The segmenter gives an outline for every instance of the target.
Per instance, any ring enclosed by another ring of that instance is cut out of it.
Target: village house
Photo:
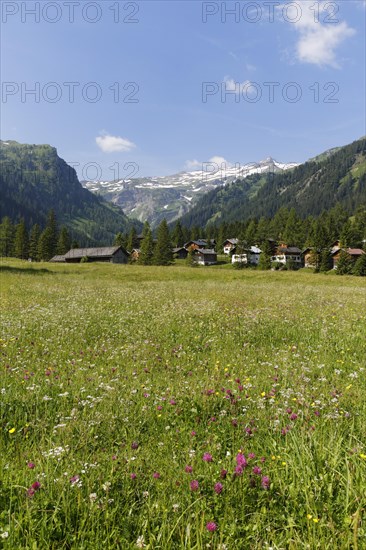
[[[209,243],[206,239],[198,239],[196,240],[191,240],[184,244],[184,248],[188,250],[191,249],[195,250],[208,248],[208,246],[212,246],[214,248],[216,243],[214,239],[210,239]]]
[[[316,249],[312,247],[308,247],[302,251],[303,260],[304,264],[304,267],[309,268],[316,268]]]
[[[66,263],[80,263],[84,257],[90,262],[105,262],[121,264],[125,264],[128,262],[129,254],[122,246],[115,246],[113,247],[85,248],[81,248],[71,249],[65,256]]]
[[[282,244],[276,248],[275,253],[272,257],[270,261],[281,263],[284,265],[287,265],[292,263],[297,267],[302,267],[302,253],[300,249],[293,246],[289,247],[284,244]]]
[[[332,251],[331,256],[333,263],[333,269],[337,269],[337,264],[339,260],[342,251],[346,252],[351,258],[354,262],[361,256],[366,253],[365,252],[365,251],[361,249],[355,248],[346,248],[348,249],[336,247]]]
[[[172,249],[173,254],[173,258],[178,259],[186,259],[188,254],[188,250],[186,248],[182,247],[177,247]]]
[[[217,263],[217,254],[214,249],[196,249],[193,258],[195,262],[199,265],[213,265]]]
[[[258,265],[260,257],[262,250],[255,246],[251,246],[249,249],[242,254],[233,254],[232,257],[232,263],[241,263],[253,265]]]
[[[229,255],[230,253],[234,253],[236,246],[239,242],[239,239],[235,238],[230,238],[232,239],[226,239],[223,244],[223,250],[224,254]]]

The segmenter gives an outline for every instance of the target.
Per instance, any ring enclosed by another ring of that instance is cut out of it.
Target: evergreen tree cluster
[[[57,254],[62,255],[69,251],[72,248],[79,247],[76,241],[72,242],[68,229],[64,226],[59,229],[54,211],[50,210],[48,214],[46,226],[42,229],[40,225],[36,223],[28,230],[24,219],[15,225],[7,215],[2,220],[0,226],[0,256],[5,257],[13,257],[25,260],[31,259],[33,261],[47,261]]]

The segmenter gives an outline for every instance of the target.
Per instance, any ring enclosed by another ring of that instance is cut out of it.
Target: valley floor
[[[211,268],[122,266],[97,264],[68,265],[37,264],[6,259],[1,266],[1,336],[0,527],[0,547],[7,549],[181,549],[359,549],[366,548],[366,450],[365,431],[366,283],[362,278],[295,272],[262,272],[217,266]]]

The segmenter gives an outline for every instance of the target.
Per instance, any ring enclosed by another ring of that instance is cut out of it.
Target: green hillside
[[[182,224],[188,226],[204,226],[211,223],[229,222],[263,216],[272,217],[281,207],[294,208],[300,216],[305,217],[310,215],[317,216],[322,212],[339,204],[351,215],[360,204],[366,204],[366,137],[349,145],[331,150],[331,154],[324,153],[316,158],[293,169],[278,174],[254,175],[211,191],[200,199],[190,212],[181,218]]]
[[[14,141],[0,141],[0,190],[1,194],[0,217],[8,216],[15,221],[24,218],[28,226],[37,223],[44,226],[48,211],[53,208],[60,224],[67,226],[75,237],[85,244],[109,244],[117,232],[128,230],[132,223],[121,209],[108,203],[82,187],[79,181],[75,170],[59,157],[55,148],[48,145],[30,145],[20,144]],[[137,222],[133,225],[140,227],[141,223]]]

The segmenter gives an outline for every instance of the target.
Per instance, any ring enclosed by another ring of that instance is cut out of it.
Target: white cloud
[[[335,68],[339,68],[340,64],[337,57],[337,48],[348,38],[354,35],[356,31],[348,25],[346,21],[340,22],[339,17],[339,13],[332,13],[329,6],[334,5],[324,0],[315,4],[320,10],[314,10],[314,5],[304,0],[298,0],[298,2],[287,6],[286,16],[285,19],[294,22],[290,23],[299,34],[298,40],[295,47],[295,55],[299,62],[313,64],[320,66],[331,66]],[[286,5],[278,6],[282,13]]]
[[[96,142],[98,146],[102,151],[106,153],[119,152],[127,152],[131,150],[137,146],[128,139],[117,136],[113,136],[106,133],[96,137]]]
[[[212,164],[213,172],[223,169],[227,169],[233,165],[222,156],[214,156],[205,161],[191,160],[186,161],[185,165],[186,169],[194,171],[195,170],[204,170],[207,166],[208,163]]]
[[[195,159],[193,160],[187,160],[185,164],[186,169],[191,170],[198,170],[202,168],[202,162],[199,161]]]
[[[234,79],[228,76],[224,76],[224,81],[226,85],[226,90],[235,92],[238,95],[250,93],[251,82],[248,80],[243,81],[245,82],[238,82],[234,81]]]

